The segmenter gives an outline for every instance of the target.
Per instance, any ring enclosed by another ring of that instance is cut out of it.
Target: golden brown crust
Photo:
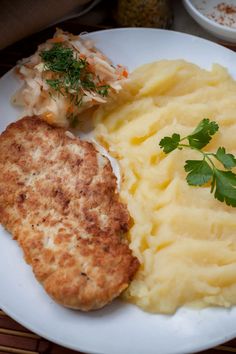
[[[100,308],[117,296],[127,287],[138,267],[138,260],[133,256],[123,236],[129,227],[129,215],[125,206],[119,202],[116,187],[116,179],[113,173],[108,159],[99,154],[92,144],[75,138],[60,128],[54,128],[36,117],[26,117],[10,125],[0,137],[0,221],[19,243],[23,249],[26,261],[31,264],[35,275],[49,294],[58,302],[68,307],[85,310]]]

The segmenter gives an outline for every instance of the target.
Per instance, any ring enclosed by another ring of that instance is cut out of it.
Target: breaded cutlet
[[[61,128],[52,127],[37,117],[25,117],[17,122],[10,124],[0,137],[0,222],[13,236],[23,249],[25,260],[30,264],[37,279],[53,299],[64,306],[85,311],[102,307],[111,301],[127,288],[139,266],[139,262],[132,254],[124,235],[128,230],[130,223],[130,217],[125,205],[120,202],[117,190],[116,178],[112,170],[109,160],[98,152],[92,143],[83,141]]]

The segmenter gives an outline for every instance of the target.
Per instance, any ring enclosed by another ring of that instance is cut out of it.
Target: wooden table
[[[9,353],[18,354],[67,354],[80,353],[59,346],[31,332],[6,315],[3,311],[0,310],[0,354],[5,354]],[[55,26],[31,36],[1,51],[0,52],[0,76],[1,76],[13,67],[19,59],[26,57],[34,52],[39,44],[52,36],[55,31]],[[74,19],[61,23],[59,27],[67,31],[74,33],[79,33],[85,31],[89,32],[112,27],[108,21],[108,25],[83,25],[78,22],[78,20]],[[200,353],[211,354],[236,353],[236,340],[233,340],[225,344]]]

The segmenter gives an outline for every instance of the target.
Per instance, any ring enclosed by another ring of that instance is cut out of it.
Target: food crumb
[[[221,3],[216,6],[217,10],[225,13],[228,14],[236,13],[236,7],[232,5],[228,5],[224,3]]]
[[[225,26],[234,28],[232,27],[235,27],[236,29],[236,6],[227,4],[224,2],[222,2],[215,6],[214,7],[213,11],[211,13],[207,13],[206,15],[209,19],[213,20],[219,24]]]

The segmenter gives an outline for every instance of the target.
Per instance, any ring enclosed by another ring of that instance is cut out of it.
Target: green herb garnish
[[[217,123],[208,119],[203,119],[192,133],[185,137],[181,138],[179,134],[174,134],[170,137],[164,137],[159,144],[163,151],[167,154],[177,149],[181,150],[184,148],[189,148],[199,152],[202,156],[202,160],[186,160],[184,168],[187,173],[188,173],[186,179],[189,185],[196,186],[201,186],[207,183],[211,182],[211,193],[214,193],[214,197],[220,201],[236,208],[236,174],[231,171],[232,168],[236,166],[236,158],[231,154],[226,152],[225,147],[219,147],[216,153],[207,152],[200,150],[203,148],[211,141],[213,135],[218,131],[219,127]],[[218,160],[224,167],[226,171],[217,168],[214,163],[214,160]]]
[[[103,97],[108,95],[108,91],[110,87],[109,85],[104,85],[102,86],[101,86],[97,88],[97,92],[102,96],[103,96]]]
[[[57,93],[68,97],[71,103],[78,107],[83,103],[84,90],[91,91],[103,97],[108,95],[110,87],[109,85],[103,85],[99,77],[92,72],[90,67],[85,58],[76,57],[76,55],[72,49],[68,47],[63,43],[55,43],[50,49],[41,51],[40,55],[44,64],[44,71],[51,71],[53,75],[52,79],[46,79],[47,84],[49,85],[53,94]]]

